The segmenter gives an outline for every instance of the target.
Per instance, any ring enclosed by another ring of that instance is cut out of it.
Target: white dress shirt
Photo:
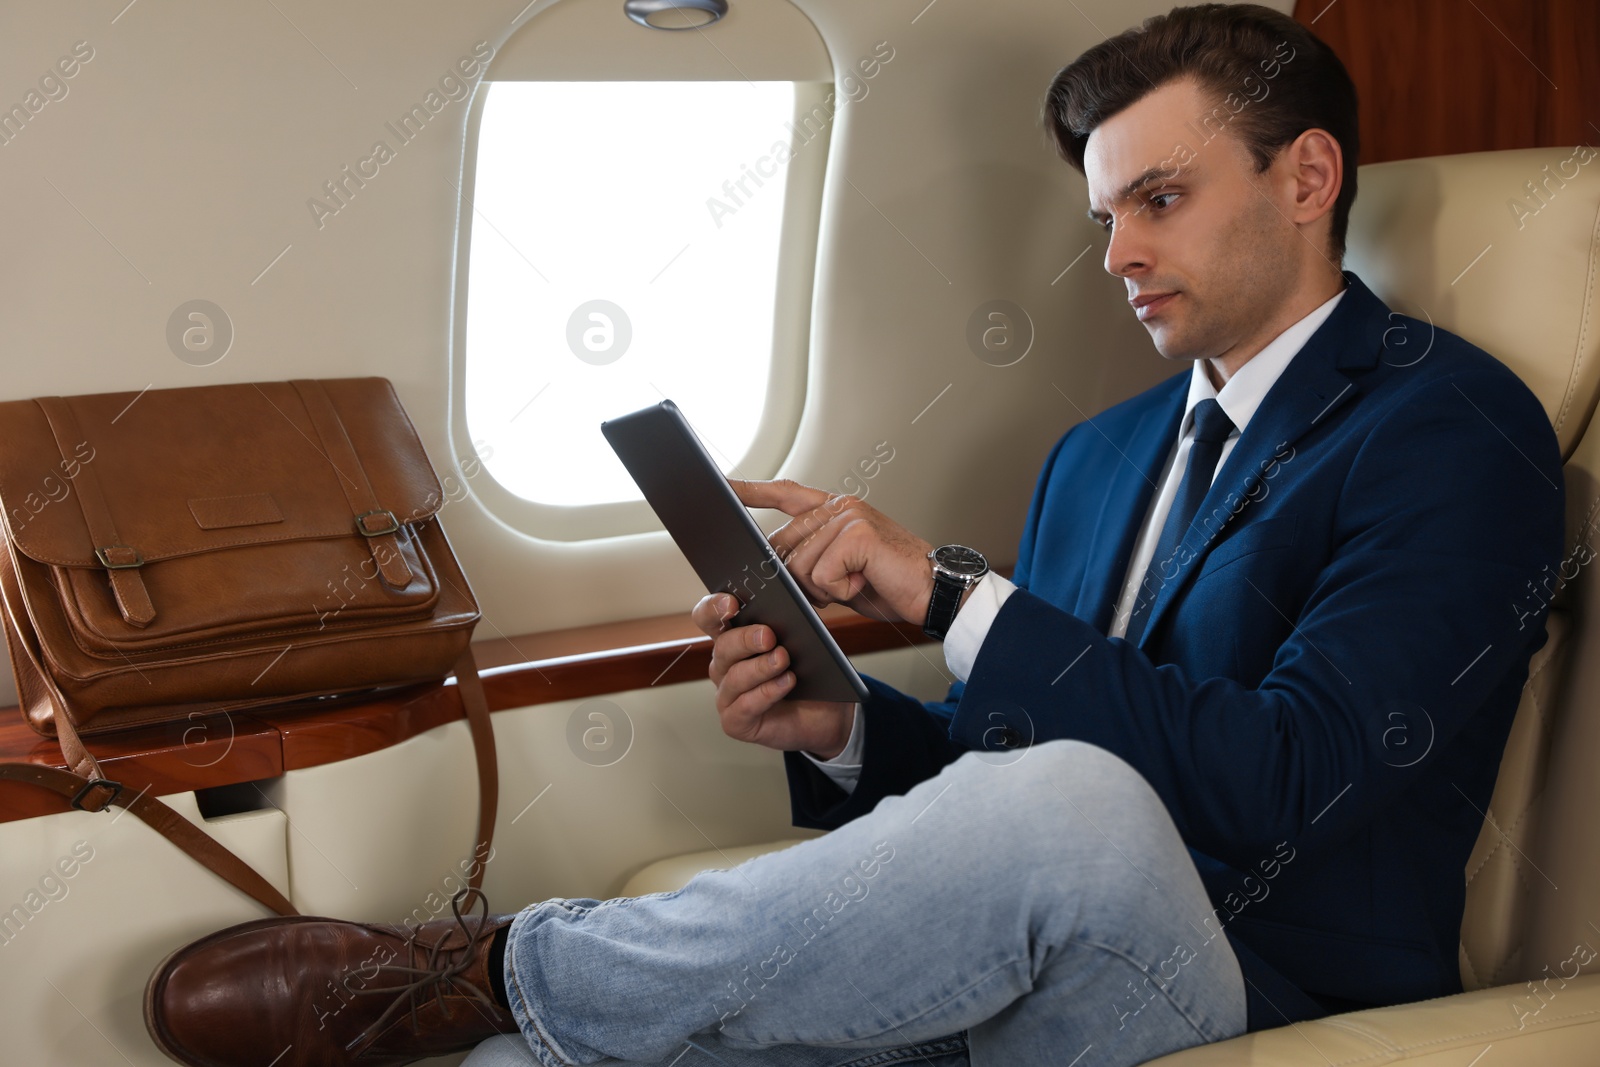
[[[1202,359],[1193,362],[1186,404],[1175,445],[1171,448],[1136,544],[1107,636],[1124,637],[1143,577],[1150,564],[1183,475],[1194,438],[1193,408],[1203,399],[1214,398],[1236,428],[1225,441],[1213,475],[1220,472],[1234,446],[1265,397],[1289,363],[1332,312],[1344,294],[1343,290],[1282,332],[1228,378],[1219,392],[1211,383]],[[1017,587],[992,571],[980,581],[962,606],[945,638],[944,651],[949,670],[959,679],[966,682],[987,633],[1005,600]],[[861,705],[857,703],[847,745],[833,760],[823,761],[806,754],[829,778],[850,793],[859,779],[864,746]]]

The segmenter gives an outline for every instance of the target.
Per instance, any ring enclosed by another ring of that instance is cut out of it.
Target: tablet
[[[732,592],[744,606],[731,622],[736,625],[759,623],[769,626],[789,655],[796,682],[786,698],[854,702],[868,697],[867,688],[676,405],[668,401],[601,423],[601,431],[709,592]]]

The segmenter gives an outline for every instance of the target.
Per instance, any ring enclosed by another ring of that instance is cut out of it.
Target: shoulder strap
[[[479,804],[478,825],[473,854],[476,861],[469,869],[473,872],[468,879],[468,885],[475,889],[480,888],[492,844],[498,805],[498,779],[497,756],[490,713],[483,685],[470,645],[462,653],[454,667],[457,686],[472,738],[479,786]]]

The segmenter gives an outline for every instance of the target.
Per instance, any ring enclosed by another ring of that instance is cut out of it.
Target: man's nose
[[[1106,251],[1105,268],[1107,272],[1119,277],[1127,277],[1150,266],[1150,253],[1142,237],[1141,230],[1133,213],[1127,212],[1116,216]]]

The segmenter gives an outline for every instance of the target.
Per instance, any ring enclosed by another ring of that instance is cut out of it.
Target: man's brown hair
[[[1359,144],[1356,91],[1347,71],[1332,49],[1291,17],[1255,4],[1207,4],[1178,8],[1094,46],[1059,71],[1046,94],[1045,123],[1059,153],[1076,169],[1083,173],[1086,143],[1094,128],[1158,88],[1184,77],[1194,78],[1218,103],[1191,124],[1201,144],[1187,143],[1195,153],[1222,129],[1230,128],[1250,152],[1258,172],[1265,171],[1280,150],[1309,128],[1325,129],[1338,143],[1343,163],[1343,183],[1331,217],[1331,245],[1336,258],[1342,258],[1350,208],[1356,194]]]

